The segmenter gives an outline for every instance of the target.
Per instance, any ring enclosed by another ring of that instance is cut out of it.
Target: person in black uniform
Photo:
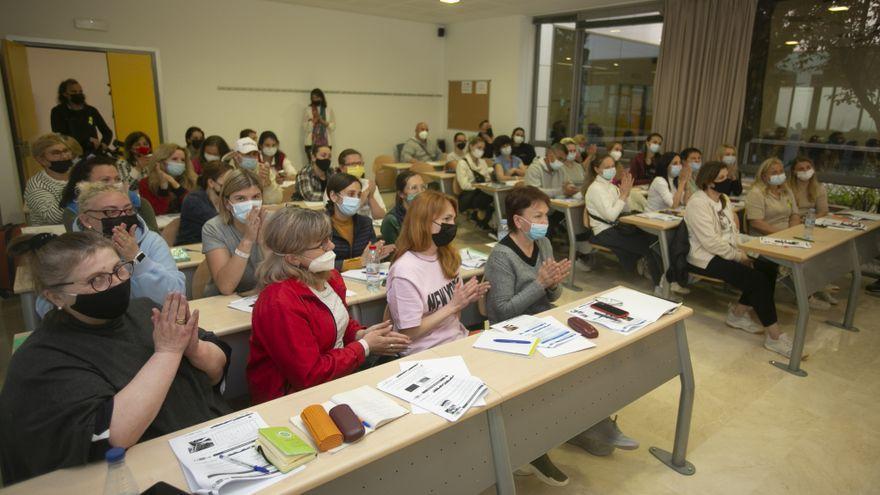
[[[66,79],[58,86],[58,104],[51,110],[51,127],[53,132],[71,136],[79,143],[84,152],[84,158],[106,148],[112,141],[113,133],[97,109],[85,103],[85,96],[79,83],[73,79]],[[97,137],[100,130],[100,139]]]

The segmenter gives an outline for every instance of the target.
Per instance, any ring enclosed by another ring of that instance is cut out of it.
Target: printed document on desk
[[[483,267],[486,263],[488,259],[488,255],[480,251],[469,248],[460,248],[461,266],[464,268],[477,269]]]
[[[626,334],[636,331],[651,323],[657,321],[660,317],[677,309],[681,304],[652,296],[641,292],[626,288],[618,288],[604,294],[596,299],[568,311],[568,313],[601,325],[613,331]],[[627,317],[619,318],[595,310],[591,306],[597,300],[624,310],[629,313]]]
[[[245,312],[249,313],[253,313],[253,307],[256,301],[257,301],[258,295],[255,295],[236,300],[228,304],[228,307],[234,309]]]
[[[523,315],[495,324],[489,328],[513,335],[540,339],[537,350],[544,356],[550,358],[594,347],[594,344],[573,330],[562,324],[551,316],[540,318],[529,315]]]
[[[458,421],[476,401],[488,393],[488,388],[479,378],[440,372],[431,369],[422,364],[418,364],[380,382],[377,387],[384,392],[423,408],[451,422]]]
[[[422,364],[427,367],[436,371],[448,373],[463,376],[472,376],[467,365],[461,355],[448,357],[422,360],[403,361],[399,361],[401,372],[417,364]],[[420,407],[411,404],[411,414],[426,414],[430,412]],[[479,398],[473,405],[478,407],[487,405],[484,398]]]

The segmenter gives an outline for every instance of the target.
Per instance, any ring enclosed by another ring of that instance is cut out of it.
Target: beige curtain
[[[662,39],[654,84],[653,111],[653,129],[664,135],[663,150],[678,151],[693,145],[703,150],[704,162],[714,158],[716,147],[726,142],[737,147],[745,99],[749,56],[757,0],[665,0],[663,12],[664,22]]]

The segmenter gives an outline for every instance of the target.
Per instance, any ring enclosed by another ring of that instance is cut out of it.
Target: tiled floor
[[[696,395],[688,458],[697,468],[695,476],[683,477],[660,464],[647,450],[650,445],[671,449],[679,389],[678,381],[673,380],[620,411],[618,421],[624,432],[642,442],[642,448],[631,452],[618,451],[609,457],[597,458],[567,444],[550,451],[551,458],[572,478],[569,486],[558,488],[544,485],[533,477],[516,477],[519,494],[780,494],[880,493],[880,355],[880,298],[861,294],[856,321],[861,333],[845,332],[822,323],[826,318],[842,319],[843,303],[826,312],[811,312],[807,349],[811,355],[802,365],[810,376],[798,379],[767,364],[775,356],[761,347],[762,338],[726,327],[722,322],[727,303],[735,299],[735,295],[715,286],[698,286],[684,301],[697,312],[686,324],[696,380]],[[578,284],[585,289],[581,294],[565,290],[561,303],[568,302],[613,285],[624,284],[643,290],[649,289],[646,281],[619,273],[616,263],[604,256],[592,272],[578,272]],[[780,286],[777,295],[782,326],[791,332],[796,314],[793,295]],[[3,327],[8,332],[22,328],[17,299],[0,301]],[[485,250],[490,238],[463,224],[457,240],[462,245]],[[0,380],[6,365],[8,349],[6,340],[0,346]],[[848,280],[839,280],[841,301],[846,298]]]

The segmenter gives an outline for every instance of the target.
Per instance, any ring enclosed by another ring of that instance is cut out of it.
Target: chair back
[[[177,236],[179,231],[181,222],[180,217],[176,217],[161,231],[161,235],[168,245],[169,247],[173,247],[176,243]]]
[[[208,264],[207,259],[204,259],[198,266],[193,274],[191,291],[192,299],[199,299],[203,297],[207,286],[211,280],[211,273]]]
[[[395,169],[385,166],[386,164],[395,163],[394,158],[389,155],[381,155],[376,157],[373,163],[373,172],[377,186],[380,191],[385,190],[393,190],[395,186],[394,182],[397,174]]]

